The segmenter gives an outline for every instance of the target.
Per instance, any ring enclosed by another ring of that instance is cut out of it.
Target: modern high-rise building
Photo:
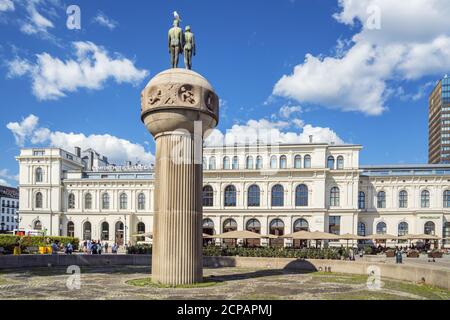
[[[429,158],[428,162],[431,164],[450,163],[450,79],[446,74],[443,79],[439,80],[429,97]]]

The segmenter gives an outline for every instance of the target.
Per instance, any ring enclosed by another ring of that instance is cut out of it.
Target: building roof
[[[4,197],[18,199],[19,197],[19,192],[17,188],[10,187],[4,186],[0,186],[0,197]]]

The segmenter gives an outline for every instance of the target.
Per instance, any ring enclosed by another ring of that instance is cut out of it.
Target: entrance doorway
[[[120,246],[124,244],[124,226],[123,222],[120,221],[116,223],[115,228],[115,243]]]

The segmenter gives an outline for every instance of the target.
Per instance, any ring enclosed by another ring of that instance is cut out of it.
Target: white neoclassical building
[[[323,231],[340,234],[349,233],[368,235],[376,233],[387,233],[396,235],[428,233],[450,238],[450,165],[427,165],[359,166],[360,145],[308,144],[289,145],[238,145],[226,147],[206,147],[203,154],[204,175],[203,179],[204,233],[213,234],[235,229],[280,235],[300,230]],[[154,182],[153,167],[128,164],[123,166],[109,165],[108,160],[91,149],[83,152],[77,147],[73,153],[57,148],[23,149],[17,158],[20,168],[20,228],[46,230],[47,234],[60,235],[122,243],[136,242],[135,234],[152,231]]]

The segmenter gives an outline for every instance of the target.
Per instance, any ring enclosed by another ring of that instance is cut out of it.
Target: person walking
[[[108,242],[105,242],[104,246],[105,252],[106,253],[108,253]]]

